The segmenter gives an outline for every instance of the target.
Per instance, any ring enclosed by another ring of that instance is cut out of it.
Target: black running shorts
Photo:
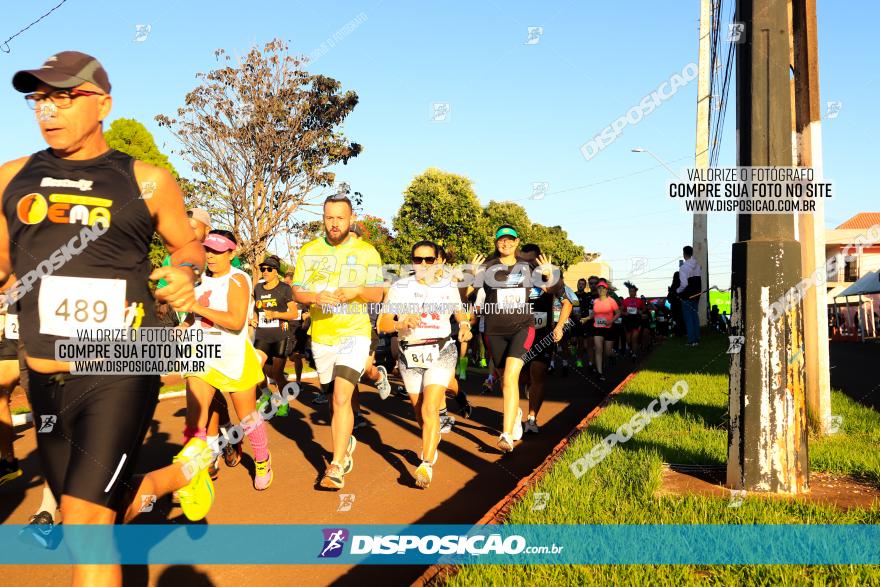
[[[487,334],[484,341],[489,355],[492,359],[496,369],[503,370],[508,357],[517,358],[524,360],[535,339],[535,330],[532,325],[531,327],[519,331],[513,334],[507,335]]]
[[[125,502],[137,488],[130,483],[142,444],[153,417],[161,384],[159,376],[143,376],[49,375],[29,370],[30,397],[42,470],[55,497],[68,495],[118,511],[128,506]]]
[[[13,339],[3,338],[0,342],[0,361],[11,360],[18,361],[18,339]]]
[[[288,340],[286,337],[277,341],[269,341],[262,339],[256,338],[254,342],[255,349],[261,351],[266,354],[269,359],[278,358],[287,359],[287,352]]]

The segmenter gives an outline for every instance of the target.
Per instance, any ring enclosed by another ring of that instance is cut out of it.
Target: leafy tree
[[[484,209],[484,217],[487,230],[483,231],[484,243],[483,248],[485,252],[494,251],[494,231],[503,224],[510,224],[516,228],[523,243],[531,242],[532,224],[525,209],[521,205],[510,202],[499,202],[492,200]]]
[[[559,226],[550,227],[539,224],[532,224],[529,242],[539,245],[543,254],[551,256],[554,264],[564,268],[583,260],[585,253],[583,247],[572,242],[568,237],[567,232]]]
[[[159,150],[152,135],[142,123],[133,119],[121,118],[113,121],[104,135],[109,147],[125,153],[139,160],[168,170],[176,178],[180,181],[178,174],[166,155]],[[159,267],[168,252],[158,234],[154,232],[148,254],[153,268]]]
[[[411,245],[420,240],[426,239],[435,241],[456,252],[459,261],[465,261],[477,253],[484,253],[485,231],[484,215],[469,178],[432,168],[414,178],[404,193],[404,201],[392,223],[396,235],[394,240],[395,260],[399,262],[408,258]]]
[[[363,239],[373,245],[379,253],[383,263],[395,263],[404,262],[404,260],[399,258],[398,250],[394,245],[394,240],[389,229],[382,218],[370,215],[365,215],[356,221],[360,226],[363,232]]]
[[[236,64],[222,48],[214,52],[222,66],[205,74],[197,74],[202,84],[190,91],[174,117],[160,115],[155,118],[162,127],[168,128],[181,144],[180,154],[198,175],[196,201],[211,212],[220,223],[230,226],[240,244],[241,256],[252,264],[263,257],[272,238],[295,227],[294,215],[300,206],[321,206],[310,201],[321,196],[318,192],[333,185],[336,175],[327,169],[338,163],[346,163],[362,151],[361,145],[349,141],[339,127],[357,104],[359,97],[352,91],[342,92],[340,82],[327,76],[311,74],[304,69],[305,61],[288,54],[288,46],[277,38],[260,49],[255,46]]]

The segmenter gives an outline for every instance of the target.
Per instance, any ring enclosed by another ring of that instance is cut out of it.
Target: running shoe
[[[280,417],[284,417],[288,416],[289,410],[289,406],[288,402],[283,399],[281,399],[277,408],[275,415]]]
[[[41,511],[31,517],[29,523],[19,532],[18,537],[20,541],[29,544],[35,544],[42,548],[53,550],[57,548],[61,541],[61,533],[54,522],[54,518],[51,512],[45,511]]]
[[[582,360],[577,358],[576,365],[579,368],[583,368],[584,366],[584,364]]]
[[[211,463],[208,468],[208,473],[212,481],[216,481],[219,475],[219,454]]]
[[[481,358],[480,361],[480,367],[485,368],[487,368],[487,362],[485,358]]]
[[[524,432],[529,433],[538,434],[540,431],[538,426],[534,417],[529,417],[526,422],[524,426]]]
[[[471,419],[472,409],[472,405],[469,403],[464,403],[459,410],[459,414],[467,419]]]
[[[191,521],[198,521],[206,517],[214,501],[214,487],[205,465],[201,462],[206,454],[210,455],[210,450],[205,440],[198,438],[191,438],[178,455],[174,457],[174,462],[193,463],[197,471],[191,478],[188,484],[177,491],[180,502],[180,506],[185,516]]]
[[[343,475],[347,475],[352,471],[353,467],[353,453],[355,450],[357,443],[356,439],[353,435],[350,436],[348,448],[346,452],[345,457],[343,468]]]
[[[466,380],[467,376],[467,368],[468,362],[467,357],[461,357],[458,362],[458,378],[462,380],[462,381]]]
[[[338,463],[331,463],[326,469],[324,475],[320,481],[320,486],[324,488],[333,489],[342,489],[344,486],[344,474],[343,469]]]
[[[481,392],[484,394],[488,394],[493,392],[494,386],[494,380],[491,378],[487,378],[483,383],[481,387]]]
[[[514,446],[514,442],[511,437],[511,436],[506,433],[502,433],[499,437],[497,445],[500,450],[505,453],[509,453],[513,451]]]
[[[390,395],[392,390],[391,385],[388,379],[387,371],[385,367],[380,365],[376,367],[376,368],[380,375],[379,379],[376,383],[376,387],[379,395],[382,400],[387,399]]]
[[[222,452],[226,466],[231,467],[235,467],[240,463],[242,456],[243,449],[242,451],[241,441],[235,443],[230,442],[225,445]]]
[[[254,488],[259,491],[267,489],[271,484],[274,478],[274,474],[271,465],[271,452],[265,461],[255,461],[255,467]]]
[[[325,394],[321,392],[318,392],[311,402],[316,405],[320,405],[327,404],[329,400]]]
[[[0,486],[21,476],[23,473],[16,458],[10,461],[5,459],[0,459]]]
[[[368,422],[362,414],[361,412],[355,412],[354,418],[353,429],[357,429],[366,427],[369,425]]]
[[[432,464],[423,461],[416,470],[415,475],[415,482],[418,487],[422,488],[426,488],[429,486],[432,479]]]
[[[453,416],[447,414],[440,416],[440,433],[445,434],[450,433],[455,423],[455,420]]]
[[[408,398],[408,394],[406,391],[405,387],[401,385],[397,385],[395,389],[395,393],[400,397],[409,399]]]
[[[518,408],[515,424],[514,430],[511,438],[515,441],[520,441],[523,435],[522,413],[522,409]]]

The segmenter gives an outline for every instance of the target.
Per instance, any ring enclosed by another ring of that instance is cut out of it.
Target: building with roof
[[[880,332],[880,295],[871,292],[872,275],[880,274],[880,212],[860,212],[833,229],[826,230],[825,250],[827,259],[843,254],[842,262],[838,262],[835,273],[828,275],[828,314],[832,337],[836,339],[857,339],[877,337]],[[861,280],[861,285],[857,288],[851,287]]]

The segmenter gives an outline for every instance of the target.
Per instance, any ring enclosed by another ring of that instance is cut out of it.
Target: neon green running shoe
[[[208,472],[208,467],[213,459],[212,452],[205,440],[198,438],[191,438],[178,455],[174,457],[173,462],[180,462],[184,464],[184,473],[191,478],[187,485],[177,490],[176,494],[180,501],[180,506],[185,516],[191,521],[198,521],[205,518],[213,505],[215,496],[213,483]]]

